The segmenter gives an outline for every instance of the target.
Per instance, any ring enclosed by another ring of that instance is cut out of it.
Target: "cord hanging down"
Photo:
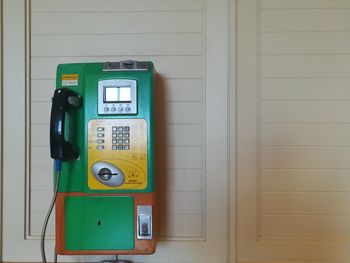
[[[45,239],[47,226],[52,212],[54,206],[56,201],[59,187],[61,171],[61,161],[59,160],[55,160],[55,169],[57,173],[57,176],[55,186],[54,193],[49,209],[45,218],[42,230],[41,237],[41,249],[42,263],[47,263],[45,249]],[[57,261],[57,255],[55,251],[54,259],[54,263],[58,262]]]

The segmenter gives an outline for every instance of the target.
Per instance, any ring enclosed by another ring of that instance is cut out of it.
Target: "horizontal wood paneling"
[[[203,154],[203,150],[202,146],[169,146],[161,149],[161,152],[159,152],[159,164],[161,168],[168,168],[179,169],[183,168],[188,169],[201,169],[203,166],[203,159],[202,161]],[[52,160],[50,157],[49,146],[32,146],[31,149],[31,158],[32,156],[31,165],[32,168],[48,168],[52,167]]]
[[[346,100],[350,101],[350,78],[277,78],[274,77],[270,78],[262,78],[260,84],[260,99],[263,101],[268,100],[294,101],[341,101]]]
[[[346,239],[350,238],[350,216],[330,216],[302,215],[290,215],[286,216],[280,215],[278,216],[261,216],[261,219],[263,227],[261,230],[263,236],[271,238],[279,238],[281,235],[287,238],[296,239],[308,239],[318,241],[323,240],[328,241],[333,240]]]
[[[170,11],[168,12],[132,12],[104,13],[33,13],[31,17],[31,26],[33,35],[40,34],[65,34],[116,34],[163,33],[197,33],[202,32],[202,11]]]
[[[157,83],[156,93],[156,97],[162,101],[203,101],[203,81],[201,78],[193,79],[188,78],[186,79],[169,79],[163,78],[165,79],[158,80]]]
[[[161,115],[162,117],[161,119],[157,119],[160,123],[175,124],[198,124],[202,123],[203,115],[202,102],[168,102],[162,107],[166,107],[167,111],[163,112],[156,113],[156,117]],[[31,114],[32,120],[32,124],[45,124],[49,123],[50,118],[51,104],[50,102],[36,102],[32,104],[32,110]]]
[[[160,198],[159,202],[160,210],[161,211],[166,214],[201,214],[203,209],[202,207],[203,205],[203,192],[188,192],[182,191],[180,192],[170,192],[166,194],[165,198]]]
[[[260,48],[261,54],[331,54],[350,54],[350,45],[349,32],[275,32],[273,33],[262,33],[260,36]]]
[[[258,106],[259,156],[258,190],[259,200],[259,236],[263,239],[294,239],[299,240],[344,239],[350,238],[348,218],[350,211],[349,201],[350,195],[349,157],[350,153],[350,118],[347,113],[350,109],[350,2],[345,0],[260,0],[259,5],[259,102]]]
[[[31,101],[34,102],[50,102],[51,99],[54,93],[55,88],[56,84],[55,79],[38,79],[34,80],[31,80]]]
[[[321,78],[332,77],[350,77],[350,70],[349,66],[350,62],[350,55],[281,55],[277,56],[271,55],[262,55],[260,60],[261,72],[261,77],[317,77]]]
[[[163,101],[203,101],[203,84],[201,78],[195,79],[166,79],[164,78],[160,79],[157,77],[156,81],[156,85],[155,91],[157,99]],[[55,87],[55,79],[36,79],[31,81],[31,98],[32,102],[49,102],[53,94]]]
[[[159,226],[159,236],[161,237],[192,238],[198,238],[203,237],[203,218],[199,215],[195,214],[181,215],[180,214],[172,215],[163,214],[159,216],[161,220],[160,219],[161,224]]]
[[[350,192],[298,192],[294,193],[276,192],[271,193],[265,192],[260,194],[261,205],[260,207],[262,215],[269,215],[282,214],[288,215],[292,214],[313,215],[315,214],[320,215],[350,215]]]
[[[203,166],[203,148],[196,146],[197,147],[191,146],[186,147],[182,146],[170,146],[162,149],[159,155],[159,166],[163,169],[170,168],[175,169],[179,169],[183,168],[188,169],[201,169]]]
[[[32,79],[55,79],[56,69],[58,64],[69,63],[99,62],[108,61],[121,61],[129,59],[153,61],[156,67],[157,72],[161,78],[166,78],[197,79],[203,77],[203,71],[202,66],[203,60],[202,56],[198,56],[193,56],[104,56],[98,57],[94,56],[84,57],[32,57],[31,61],[32,71],[31,73]]]
[[[189,1],[185,0],[179,0],[175,1],[169,0],[135,0],[131,1],[127,0],[98,0],[100,1],[92,0],[60,0],[60,2],[43,0],[31,0],[31,7],[32,13],[53,13],[55,12],[60,13],[69,12],[73,13],[100,12],[123,12],[130,11],[139,12],[156,11],[195,10],[199,11],[203,9],[203,4],[201,0],[193,0]]]
[[[345,8],[350,8],[350,4],[348,0],[293,0],[261,0],[260,3],[260,8],[263,9],[306,9],[310,8],[317,9],[321,8],[324,9]]]
[[[350,157],[350,147],[328,147],[324,146],[316,147],[269,147],[265,146],[260,148],[260,167],[264,169],[286,169],[290,168],[295,169],[312,169],[317,168],[322,169],[326,169],[330,168],[335,169],[344,169],[350,168],[349,155]]]
[[[156,126],[163,130],[157,137],[160,141],[164,142],[164,145],[173,146],[202,146],[203,136],[203,128],[201,124],[165,124]],[[44,146],[48,145],[49,139],[49,124],[45,123],[46,124],[32,124],[31,129],[31,142],[32,146]]]
[[[50,121],[51,103],[52,102],[36,102],[31,104],[31,123],[34,124],[42,124],[40,125],[46,124],[48,125]]]
[[[263,192],[330,192],[350,192],[350,186],[349,182],[350,178],[350,169],[262,169],[260,172],[260,190]]]
[[[278,101],[274,102],[261,102],[261,123],[350,123],[350,116],[348,113],[350,110],[350,102],[312,102],[314,101],[306,102],[290,102]]]
[[[260,10],[260,28],[261,32],[277,32],[275,31],[283,32],[296,31],[300,32],[317,31],[350,31],[350,9],[283,9],[279,10]]]
[[[191,192],[189,191],[198,192],[203,191],[203,173],[202,169],[190,168],[179,168],[175,169],[169,169],[165,170],[159,169],[156,172],[157,181],[157,185],[159,189],[163,195],[168,191],[175,192],[182,192],[180,191]],[[52,174],[53,164],[51,161],[51,166],[47,168],[32,168],[31,171],[32,178],[31,179],[31,191],[44,190],[53,190],[53,181]]]
[[[201,146],[203,141],[203,128],[202,124],[170,124],[166,125],[163,125],[163,132],[158,135],[159,140],[164,142],[165,145],[174,146]]]
[[[47,210],[49,206],[51,201],[48,197],[52,195],[52,190],[40,190],[35,191],[32,191],[31,194],[31,213],[41,213],[43,214],[48,211]]]
[[[160,204],[159,211],[164,211],[159,216],[158,220],[160,222],[158,235],[164,237],[171,237],[184,238],[189,237],[194,238],[198,238],[202,236],[203,219],[202,218],[202,192],[191,192],[193,191],[186,192],[182,191],[180,192],[160,193]],[[31,216],[31,226],[30,233],[35,236],[39,236],[41,232],[42,224],[45,213],[50,201],[47,197],[52,191],[33,191],[31,194],[32,199]],[[49,236],[54,234],[54,220],[51,220],[47,230],[47,235]]]
[[[51,166],[47,168],[32,168],[31,171],[31,176],[30,187],[31,191],[35,191],[40,190],[38,191],[47,190],[53,191],[53,189],[54,179],[52,175],[53,167],[53,162],[51,162]]]
[[[260,138],[260,145],[265,146],[350,146],[350,124],[326,124],[262,124],[260,130],[261,133]]]
[[[161,214],[158,219],[160,223],[158,231],[158,236],[162,238],[198,238],[202,237],[203,227],[203,220],[201,214]],[[43,213],[31,213],[31,227],[30,231],[31,235],[39,237],[41,233],[42,225],[45,214]],[[46,235],[48,239],[52,238],[54,234],[55,221],[50,219],[47,229],[47,235]],[[53,210],[52,219],[55,216]]]
[[[182,168],[178,169],[160,170],[156,172],[157,180],[159,187],[161,191],[191,191],[198,192],[203,191],[203,171],[200,169],[187,169]],[[163,176],[166,174],[168,176]]]
[[[44,219],[46,215],[45,213],[30,213],[30,214],[31,221],[29,233],[33,236],[39,237],[41,234],[42,227]],[[46,232],[46,238],[49,239],[53,239],[55,230],[55,220],[53,220],[54,217],[55,219],[55,212],[53,209],[51,217],[53,218],[48,222],[48,224]]]
[[[202,198],[203,192],[190,192],[182,191],[180,192],[170,192],[165,195],[163,193],[162,196],[166,198],[160,198],[159,203],[159,208],[161,213],[170,214],[202,214]],[[45,213],[51,201],[47,196],[51,195],[53,191],[43,190],[41,191],[33,191],[31,196],[33,205],[31,208],[31,213]]]
[[[205,172],[204,167],[204,119],[205,115],[204,106],[205,88],[203,78],[203,59],[204,49],[203,20],[204,16],[203,1],[137,0],[133,1],[119,0],[72,0],[54,1],[32,0],[31,5],[30,95],[31,103],[31,143],[30,158],[31,162],[30,187],[30,227],[32,235],[38,235],[42,228],[37,222],[38,218],[43,217],[48,205],[49,197],[52,193],[52,161],[49,156],[48,136],[51,101],[55,86],[56,65],[64,63],[74,63],[116,61],[131,59],[153,61],[157,72],[155,83],[155,104],[156,137],[157,185],[161,202],[159,214],[166,214],[160,222],[160,232],[162,236],[181,239],[203,237],[203,217]]]
[[[49,133],[49,128],[50,130],[49,124],[32,124],[31,127],[31,145],[34,146],[47,146],[50,138],[49,139],[50,134]]]
[[[32,146],[31,149],[30,153],[31,159],[31,168],[39,168],[37,169],[44,168],[51,168],[52,166],[53,161],[50,157],[50,151],[49,146]]]
[[[194,124],[198,124],[202,123],[203,119],[203,104],[200,102],[168,102],[166,106],[167,110],[165,113],[165,116],[163,122],[165,123],[178,124],[176,123]]]
[[[33,36],[31,39],[31,44],[32,56],[46,57],[71,56],[88,56],[92,54],[96,56],[112,56],[116,54],[125,56],[146,55],[201,55],[203,51],[202,44],[202,36],[200,33],[188,34],[181,33],[177,34],[133,34],[111,35],[110,34],[95,36],[97,35],[45,35]],[[96,48],[99,44],[103,41],[103,48]]]

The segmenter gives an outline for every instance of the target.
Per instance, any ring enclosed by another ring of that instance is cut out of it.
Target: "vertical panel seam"
[[[31,198],[30,189],[30,158],[31,160],[30,151],[30,122],[31,124],[30,115],[30,110],[31,105],[30,94],[30,72],[31,58],[30,53],[31,21],[31,0],[25,0],[25,62],[25,188],[24,213],[25,217],[24,224],[24,238],[26,239],[31,236],[30,225],[30,202]]]

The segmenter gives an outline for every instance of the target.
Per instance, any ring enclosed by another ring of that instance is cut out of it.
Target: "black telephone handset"
[[[65,125],[65,113],[72,109],[78,108],[82,105],[82,100],[81,96],[77,93],[73,91],[66,88],[56,89],[52,101],[51,115],[50,126],[50,146],[51,158],[58,160],[64,161],[76,159],[79,157],[79,153],[75,150],[70,142],[66,141],[64,137]]]

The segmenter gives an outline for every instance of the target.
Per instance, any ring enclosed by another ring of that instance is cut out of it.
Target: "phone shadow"
[[[154,116],[155,120],[155,178],[156,190],[155,188],[156,196],[156,226],[157,238],[160,239],[164,238],[166,235],[168,227],[168,222],[166,219],[166,209],[168,201],[168,194],[167,194],[169,178],[168,177],[168,162],[166,146],[168,141],[167,122],[166,91],[165,87],[166,83],[162,75],[157,73],[155,77],[155,85],[154,108],[155,112]]]

